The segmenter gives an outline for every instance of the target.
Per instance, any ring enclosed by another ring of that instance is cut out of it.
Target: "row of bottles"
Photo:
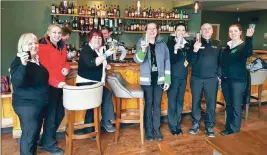
[[[113,32],[116,34],[120,34],[124,31],[145,31],[145,27],[147,23],[147,21],[139,20],[134,20],[128,21],[124,24],[123,24],[121,19],[102,18],[94,17],[74,17],[73,16],[71,20],[59,20],[57,17],[53,18],[53,24],[60,24],[61,27],[71,27],[72,30],[79,30],[83,32],[81,33],[88,33],[93,29],[97,29],[101,30],[102,27],[105,26],[112,28],[113,28]],[[156,22],[159,26],[159,31],[169,32],[173,32],[175,30],[175,26],[177,22],[162,21],[158,21]],[[187,29],[187,21],[178,21],[180,22],[184,22]]]
[[[147,23],[146,21],[131,21],[124,25],[124,31],[145,31],[145,27]],[[159,27],[159,31],[168,32],[174,32],[175,30],[175,24],[176,26],[175,22],[155,22],[157,23]],[[187,22],[184,22],[186,26],[187,29]],[[179,21],[182,22],[184,21]]]
[[[122,31],[122,20],[119,18],[113,18],[115,19],[109,18],[90,17],[72,17],[72,19],[68,20],[59,20],[55,15],[52,22],[54,24],[60,24],[61,27],[65,26],[67,27],[71,27],[72,30],[79,30],[83,32],[81,33],[88,33],[93,29],[97,29],[101,30],[102,27],[105,26],[113,28],[113,30],[115,34],[119,33],[119,35]]]
[[[177,19],[189,19],[189,16],[187,11],[186,10],[182,10],[174,9],[172,11],[161,8],[157,9],[153,9],[144,7],[143,9],[138,9],[133,7],[128,7],[126,6],[124,13],[125,17],[129,17],[146,18],[165,18],[170,19],[168,18]]]
[[[112,17],[120,17],[120,9],[119,5],[103,5],[101,4],[97,6],[96,5],[92,6],[91,7],[86,5],[77,7],[73,2],[71,3],[65,0],[66,1],[61,1],[59,5],[56,5],[52,4],[51,9],[52,13],[57,14],[68,14],[85,15],[103,17],[107,17],[105,16]]]

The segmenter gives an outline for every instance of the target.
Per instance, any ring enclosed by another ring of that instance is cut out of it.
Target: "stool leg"
[[[67,129],[66,144],[67,155],[72,155],[73,149],[73,141],[72,137],[73,139],[74,128],[75,112],[76,111],[73,111],[69,110],[68,112],[67,121],[68,121],[67,125]]]
[[[144,103],[142,98],[139,98],[139,103],[140,117],[140,127],[141,141],[142,146],[144,143]]]
[[[245,117],[246,122],[248,118],[249,105],[250,104],[246,104],[245,107],[245,112],[246,110]]]
[[[115,143],[119,142],[118,141],[120,130],[120,126],[121,112],[121,105],[122,99],[117,99],[120,101],[116,103],[116,126],[115,139]]]
[[[262,91],[262,87],[263,85],[262,84],[258,86],[258,105],[259,119],[261,116],[261,99]]]
[[[94,124],[96,135],[96,140],[99,153],[102,154],[101,148],[100,133],[100,119],[99,121],[100,117],[99,119],[100,115],[100,107],[98,107],[94,109]]]

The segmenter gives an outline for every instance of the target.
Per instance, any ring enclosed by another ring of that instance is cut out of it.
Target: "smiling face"
[[[107,29],[104,29],[101,31],[105,40],[109,39],[111,35],[111,31],[110,33]]]
[[[176,36],[179,37],[183,37],[185,35],[186,31],[184,26],[180,25],[178,27],[177,25],[176,32]]]
[[[204,39],[210,39],[213,33],[213,29],[211,25],[207,23],[206,23],[202,25],[201,28],[201,34]]]
[[[240,27],[238,27],[234,25],[230,27],[229,30],[229,36],[231,40],[240,40],[241,39],[242,31],[238,28]]]
[[[27,44],[31,55],[33,57],[38,54],[38,49],[39,45],[37,40],[31,39],[30,39]]]
[[[147,25],[147,27],[146,34],[147,34],[149,39],[155,40],[156,37],[158,32],[157,27],[158,26],[154,23],[151,23]]]
[[[61,28],[57,26],[55,26],[51,27],[48,31],[48,36],[50,37],[50,41],[53,43],[57,43],[58,42],[62,39],[62,35]]]
[[[96,49],[99,49],[102,45],[102,37],[96,34],[94,34],[90,41],[89,41],[92,46]]]

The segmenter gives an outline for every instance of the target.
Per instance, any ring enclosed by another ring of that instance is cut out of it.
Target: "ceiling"
[[[217,1],[213,0],[213,1],[208,0],[210,1],[204,0],[206,1],[201,1],[202,9],[203,10],[223,11],[230,12],[244,12],[249,11],[262,10],[267,9],[267,2],[266,0],[250,1]],[[181,6],[178,7],[180,8],[193,8],[194,4],[195,3],[190,3],[192,4]]]

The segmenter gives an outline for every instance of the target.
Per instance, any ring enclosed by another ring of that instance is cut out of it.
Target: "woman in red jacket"
[[[60,155],[63,154],[63,150],[57,147],[56,136],[56,132],[60,124],[64,117],[64,110],[62,97],[63,95],[62,87],[67,84],[65,82],[65,77],[69,72],[69,65],[67,62],[67,52],[65,44],[62,40],[62,36],[61,27],[58,25],[50,25],[46,34],[46,36],[39,41],[40,62],[45,66],[49,73],[49,98],[48,105],[46,110],[44,123],[43,130],[43,135],[38,145],[39,148],[44,148],[44,150],[52,154]]]

